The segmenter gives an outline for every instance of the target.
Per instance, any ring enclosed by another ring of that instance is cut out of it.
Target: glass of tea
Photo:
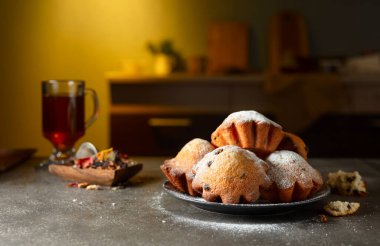
[[[74,146],[77,140],[83,136],[86,128],[90,126],[97,118],[99,105],[97,96],[95,91],[91,89],[85,88],[85,82],[80,80],[49,80],[45,81],[42,81],[42,94],[43,136],[53,144],[54,148],[50,157],[48,163],[58,163],[62,164],[71,160],[75,152]],[[91,95],[94,103],[94,109],[90,118],[85,122],[85,94]]]

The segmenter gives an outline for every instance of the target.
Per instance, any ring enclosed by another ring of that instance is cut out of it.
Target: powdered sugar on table
[[[165,207],[165,203],[164,198],[165,194],[162,192],[156,194],[149,203],[152,208],[159,210],[163,214],[167,216],[165,220],[166,222],[170,221],[176,223],[185,223],[192,226],[200,228],[210,229],[217,230],[222,230],[226,232],[230,232],[231,234],[240,233],[249,233],[256,232],[254,233],[271,232],[282,232],[286,229],[284,227],[277,224],[271,223],[261,223],[257,224],[251,223],[246,223],[227,221],[223,221],[219,219],[223,217],[223,214],[215,217],[215,213],[211,213],[212,216],[209,220],[206,215],[198,218],[194,213],[181,213],[178,211],[172,211]],[[199,211],[197,208],[191,207],[190,208]],[[186,205],[182,208],[186,209]]]

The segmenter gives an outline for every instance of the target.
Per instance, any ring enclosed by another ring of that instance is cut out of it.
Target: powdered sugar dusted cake
[[[252,111],[241,111],[230,114],[216,130],[211,134],[212,143],[216,146],[235,145],[244,148],[253,150],[257,154],[261,156],[268,154],[276,150],[284,135],[282,128],[280,125],[267,118],[263,115],[255,111],[251,110]]]
[[[268,188],[271,183],[266,173],[267,165],[264,161],[258,158],[254,153],[236,146],[226,146],[220,147],[209,153],[192,168],[195,175],[192,185],[193,189],[202,195],[205,200],[211,202],[220,201],[223,203],[235,204],[240,203],[251,203],[257,200],[260,195],[260,187]]]
[[[267,157],[266,161],[269,166],[267,173],[273,183],[271,188],[262,193],[262,198],[272,201],[288,202],[295,201],[304,200],[311,195],[320,189],[323,184],[323,180],[319,172],[309,165],[305,159],[304,159],[298,154],[294,152],[285,150],[275,151]]]
[[[260,113],[257,113],[259,112],[252,110],[248,110],[250,111],[240,111],[232,113],[224,120],[221,126],[222,127],[229,127],[231,124],[236,123],[243,123],[247,122],[254,121],[258,123],[270,124],[282,129],[280,125],[269,119]]]
[[[192,180],[189,179],[190,176],[186,176],[186,172],[191,171],[192,166],[194,165],[206,155],[206,154],[215,149],[208,141],[198,138],[196,138],[187,143],[179,152],[176,157],[165,161],[163,165],[160,166],[161,170],[172,184],[174,186],[179,190],[187,193],[191,195],[195,195],[194,191],[192,190],[191,185]]]

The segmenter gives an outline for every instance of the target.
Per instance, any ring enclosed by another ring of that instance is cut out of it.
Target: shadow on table
[[[249,223],[262,223],[269,224],[276,223],[297,222],[310,221],[323,223],[322,222],[320,215],[325,214],[323,208],[324,202],[322,201],[311,205],[307,205],[303,207],[281,213],[267,214],[251,214],[243,215],[223,214],[214,212],[210,212],[202,210],[198,208],[193,207],[193,209],[197,209],[201,215],[199,217],[205,218],[209,218],[215,221],[215,215],[222,221],[226,222],[228,221],[232,222],[237,221],[242,224]]]
[[[130,187],[143,187],[143,186],[161,182],[162,178],[158,176],[144,175],[137,175],[126,182],[124,185]]]

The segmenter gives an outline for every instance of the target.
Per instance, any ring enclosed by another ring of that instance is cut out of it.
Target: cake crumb
[[[333,172],[328,174],[328,178],[327,183],[331,188],[332,190],[337,192],[342,195],[355,195],[366,196],[367,194],[366,184],[362,179],[361,175],[357,171],[351,172],[345,172],[341,170],[337,171],[339,172]]]
[[[126,187],[122,186],[115,186],[111,188],[112,191],[124,189]]]
[[[92,185],[89,185],[84,189],[89,190],[99,190],[102,188],[98,185],[90,184]]]
[[[360,207],[360,203],[352,202],[333,201],[324,206],[324,210],[328,213],[333,216],[342,216],[351,215],[355,213],[359,208]]]
[[[80,182],[82,183],[78,183],[77,186],[79,188],[85,188],[90,185],[88,184],[90,183],[84,182]]]

